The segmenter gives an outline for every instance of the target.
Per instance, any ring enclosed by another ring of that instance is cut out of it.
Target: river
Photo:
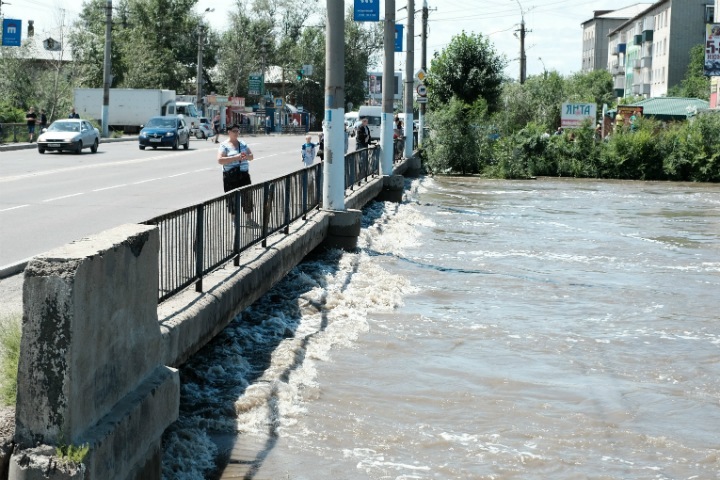
[[[364,210],[360,247],[356,253],[329,252],[313,256],[294,269],[286,279],[245,312],[182,369],[181,418],[165,433],[163,470],[166,480],[218,478],[215,462],[234,443],[249,456],[247,479],[720,479],[720,186],[712,184],[660,183],[539,178],[531,182],[448,177],[409,180],[402,204],[374,203]]]

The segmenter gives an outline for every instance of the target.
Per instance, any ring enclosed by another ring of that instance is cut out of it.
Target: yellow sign
[[[426,77],[426,72],[422,68],[418,70],[415,75],[415,78],[421,82],[425,82],[424,81]]]

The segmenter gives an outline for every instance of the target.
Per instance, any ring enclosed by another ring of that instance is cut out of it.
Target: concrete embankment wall
[[[177,371],[172,367],[180,365],[222,330],[237,314],[257,300],[313,250],[322,245],[335,246],[352,245],[360,230],[360,208],[376,198],[401,199],[403,183],[402,176],[379,177],[363,185],[346,198],[346,212],[318,210],[291,225],[290,234],[276,233],[269,238],[266,247],[257,246],[242,253],[239,268],[229,264],[202,279],[205,291],[198,294],[192,287],[157,306],[158,262],[158,232],[154,226],[125,225],[33,258],[26,268],[23,290],[24,313],[15,426],[16,453],[10,459],[10,480],[42,478],[127,479],[161,479],[161,434],[178,417],[180,384]],[[89,452],[81,467],[73,470],[57,464],[52,446],[88,444]],[[398,168],[404,172],[410,164],[418,168],[417,160],[409,159]]]

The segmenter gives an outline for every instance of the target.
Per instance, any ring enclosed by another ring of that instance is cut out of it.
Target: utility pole
[[[426,66],[427,58],[427,34],[428,12],[428,5],[427,0],[423,0],[422,17],[421,51],[421,69],[426,72],[427,64]],[[426,110],[426,103],[420,103],[419,112],[418,141],[418,145],[423,144],[424,126]]]
[[[201,115],[205,115],[202,111],[202,103],[203,91],[202,87],[203,83],[203,66],[202,68],[203,60],[204,32],[204,25],[201,18],[198,28],[198,47],[197,70],[196,75],[197,79],[196,94],[196,106]]]
[[[11,5],[11,4],[2,0],[0,0],[0,18],[3,18],[2,13],[2,5]]]
[[[326,49],[325,113],[323,132],[325,140],[325,156],[323,164],[323,208],[327,210],[346,211],[344,196],[345,187],[344,142],[344,106],[345,98],[344,85],[345,81],[344,68],[345,61],[344,52],[344,3],[336,0],[327,0]]]
[[[526,80],[526,64],[525,41],[526,33],[530,31],[526,30],[524,16],[525,11],[522,6],[519,0],[516,0],[521,12],[521,23],[519,32],[520,44],[520,83],[524,84]]]
[[[414,33],[415,11],[414,0],[408,0],[407,5],[408,15],[408,19],[406,31],[406,41],[407,45],[405,83],[405,120],[404,129],[405,139],[404,158],[411,158],[413,153],[413,96],[414,76]]]
[[[520,83],[524,85],[526,78],[526,62],[525,45],[525,41],[526,31],[525,26],[524,15],[521,21],[520,34]]]
[[[102,129],[102,137],[106,139],[109,135],[109,104],[110,88],[112,80],[111,67],[111,47],[112,25],[112,0],[107,0],[106,7],[106,25],[104,59],[103,82],[103,103],[101,115]]]
[[[385,56],[383,69],[382,86],[382,110],[381,133],[380,141],[381,147],[380,174],[384,176],[392,175],[392,169],[394,152],[393,121],[394,73],[395,16],[395,0],[385,0],[384,39],[384,52]]]

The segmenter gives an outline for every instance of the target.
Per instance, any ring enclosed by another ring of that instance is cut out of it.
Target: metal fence
[[[241,252],[259,243],[265,246],[269,235],[281,231],[287,234],[291,223],[321,205],[323,164],[319,163],[279,178],[270,180],[261,184],[246,186],[205,202],[150,219],[142,224],[158,226],[160,243],[159,262],[159,303],[195,283],[197,292],[203,291],[203,277],[226,262],[234,260],[234,266],[239,266]],[[349,191],[379,174],[379,149],[373,147],[345,155],[346,172],[345,185]]]

